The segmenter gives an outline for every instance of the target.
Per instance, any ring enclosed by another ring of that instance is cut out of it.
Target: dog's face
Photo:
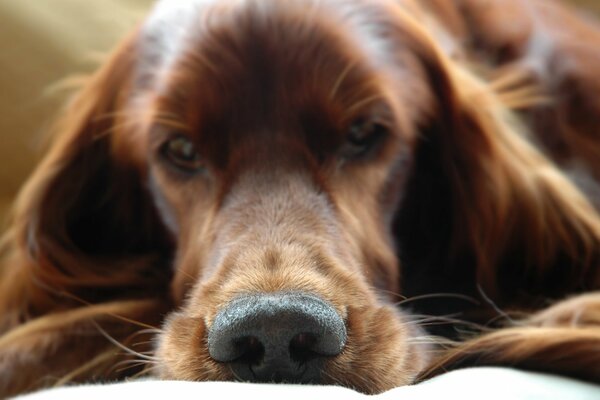
[[[363,391],[377,391],[410,382],[424,362],[423,352],[410,342],[419,332],[393,305],[393,293],[398,293],[399,275],[390,225],[401,197],[413,150],[418,104],[411,96],[426,90],[415,61],[402,54],[393,23],[387,20],[385,2],[286,2],[262,1],[160,3],[141,33],[141,54],[131,107],[147,134],[138,138],[147,152],[139,157],[148,168],[148,179],[156,206],[177,244],[172,291],[181,310],[168,319],[159,342],[160,375],[165,378],[199,380],[231,379],[330,383],[355,387]]]

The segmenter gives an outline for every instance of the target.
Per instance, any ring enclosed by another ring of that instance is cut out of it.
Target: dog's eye
[[[367,155],[385,135],[387,131],[386,127],[382,124],[368,119],[361,118],[353,122],[350,126],[346,136],[346,141],[341,150],[342,157],[347,158],[357,158]]]
[[[189,139],[183,136],[176,136],[165,143],[162,149],[163,156],[174,166],[183,171],[192,173],[200,171],[204,169],[204,164],[193,142]]]

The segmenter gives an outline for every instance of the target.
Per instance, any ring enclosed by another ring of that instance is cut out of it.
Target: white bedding
[[[159,399],[163,400],[210,399],[224,400],[229,399],[292,400],[347,400],[371,398],[375,400],[451,399],[458,398],[462,400],[477,399],[549,399],[572,400],[600,400],[600,385],[585,383],[565,378],[542,374],[525,372],[510,369],[481,367],[461,370],[448,373],[417,385],[400,387],[375,396],[367,396],[345,388],[329,386],[310,386],[271,384],[258,384],[223,382],[195,382],[143,380],[124,383],[97,385],[86,385],[53,389],[19,397],[19,400],[121,399],[136,400]]]

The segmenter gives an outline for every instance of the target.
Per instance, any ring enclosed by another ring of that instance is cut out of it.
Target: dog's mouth
[[[324,360],[338,355],[343,351],[347,338],[345,323],[333,307],[319,298],[308,294],[280,292],[280,293],[250,295],[239,297],[231,302],[217,314],[208,332],[208,352],[215,361],[226,364],[231,370],[236,379],[245,381],[266,382],[317,383],[321,381],[321,375]]]

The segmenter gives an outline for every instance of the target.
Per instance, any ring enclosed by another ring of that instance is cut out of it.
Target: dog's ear
[[[395,229],[399,238],[402,255],[411,267],[403,272],[406,278],[419,282],[418,274],[428,274],[427,279],[439,283],[438,291],[461,288],[468,292],[477,293],[477,287],[464,287],[474,280],[489,295],[504,305],[515,301],[533,305],[544,296],[558,296],[600,286],[600,218],[586,197],[532,144],[507,107],[508,93],[499,93],[494,86],[475,77],[435,48],[433,41],[425,43],[423,37],[415,51],[420,58],[432,93],[433,110],[421,126],[414,169]]]
[[[133,296],[142,292],[157,291],[169,281],[160,275],[168,272],[168,266],[161,264],[169,254],[169,239],[158,218],[145,184],[143,165],[132,156],[139,149],[125,148],[136,128],[124,123],[123,108],[130,97],[136,48],[136,34],[132,34],[112,55],[75,97],[57,125],[54,141],[49,151],[27,182],[17,201],[7,239],[11,254],[4,268],[6,291],[0,297],[18,299],[32,309],[22,311],[31,314],[39,314],[52,307],[50,299],[58,293],[69,293],[88,302],[104,301],[118,293],[128,293]],[[69,303],[62,298],[61,304]]]

